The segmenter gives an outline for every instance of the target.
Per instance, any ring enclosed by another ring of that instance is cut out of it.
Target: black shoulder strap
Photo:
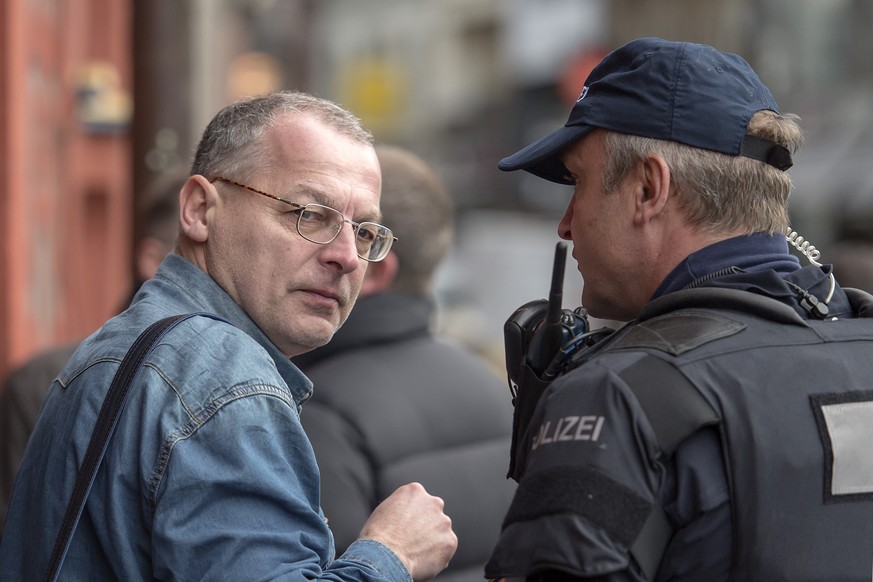
[[[658,440],[659,447],[665,456],[671,456],[682,441],[702,427],[717,424],[719,420],[719,416],[685,375],[669,362],[655,356],[648,355],[618,374],[634,393],[655,433]]]
[[[73,489],[51,556],[45,580],[54,582],[59,573],[98,469],[127,399],[126,397],[133,380],[144,359],[164,334],[181,321],[197,315],[202,315],[216,319],[216,316],[203,313],[193,313],[168,317],[152,324],[138,337],[127,353],[115,375],[103,402]]]
[[[622,372],[620,376],[635,394],[658,439],[659,447],[669,457],[685,439],[703,427],[719,423],[719,416],[684,374],[668,362],[654,356],[648,355]],[[630,549],[632,554],[648,580],[653,580],[664,552],[673,534],[673,529],[660,506],[655,504],[647,520]]]

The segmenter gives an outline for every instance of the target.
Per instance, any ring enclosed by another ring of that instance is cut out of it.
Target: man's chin
[[[309,338],[304,339],[302,337],[293,347],[293,353],[285,353],[286,357],[292,358],[312,351],[329,343],[329,338],[326,340],[317,340]]]
[[[312,341],[309,345],[307,351],[311,351],[318,348],[325,346],[329,343],[333,336],[333,335],[324,339],[317,339]]]
[[[336,332],[338,328],[335,324],[322,318],[317,318],[301,324],[303,333],[299,333],[295,336],[286,336],[290,344],[288,348],[294,351],[292,354],[285,354],[289,357],[293,357],[313,350],[328,344]]]
[[[308,347],[307,352],[320,347],[329,343],[340,327],[341,323],[338,324],[321,319],[318,325],[314,324],[305,331],[309,332],[300,340]]]

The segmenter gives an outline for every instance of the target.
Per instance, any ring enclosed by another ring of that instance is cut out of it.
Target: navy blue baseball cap
[[[597,128],[651,138],[673,141],[734,156],[741,155],[762,161],[784,170],[792,165],[790,152],[780,144],[746,134],[748,123],[755,112],[762,110],[779,111],[771,93],[744,59],[734,54],[721,52],[710,46],[685,42],[672,42],[657,38],[640,38],[609,53],[590,73],[565,125],[559,129],[499,162],[498,167],[505,171],[522,169],[545,179],[562,184],[573,184],[560,157],[564,149]]]

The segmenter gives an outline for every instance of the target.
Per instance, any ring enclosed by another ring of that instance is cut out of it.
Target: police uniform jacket
[[[690,256],[669,276],[640,317],[582,355],[583,363],[554,381],[543,396],[525,436],[517,460],[523,476],[487,569],[488,576],[524,579],[671,580],[868,580],[873,564],[873,460],[868,452],[873,416],[873,296],[830,284],[829,267],[799,267],[782,236],[753,235],[723,241]],[[827,316],[819,305],[827,300]]]

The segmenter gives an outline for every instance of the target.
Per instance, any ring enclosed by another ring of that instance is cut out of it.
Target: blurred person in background
[[[827,248],[826,258],[833,266],[835,276],[842,286],[860,289],[869,292],[873,293],[873,244],[869,240],[857,239],[847,239],[839,241]]]
[[[196,314],[168,330],[143,360],[92,487],[61,571],[64,579],[291,580],[428,580],[446,567],[458,544],[441,501],[416,483],[402,485],[375,509],[354,543],[336,559],[332,537],[319,505],[319,476],[314,454],[298,418],[313,385],[288,359],[327,343],[353,307],[369,263],[384,259],[395,237],[380,223],[381,174],[371,135],[352,114],[333,103],[303,93],[281,92],[241,100],[224,108],[206,125],[190,173],[180,193],[180,231],[175,250],[165,258],[154,277],[144,283],[126,311],[112,319],[81,344],[50,389],[16,479],[0,550],[0,580],[30,580],[44,577],[74,481],[108,385],[137,337],[150,325],[176,314]]]
[[[557,229],[560,238],[573,241],[573,255],[584,280],[582,303],[594,317],[630,322],[611,335],[565,359],[540,400],[515,457],[519,486],[486,571],[489,577],[516,580],[680,581],[869,580],[873,561],[869,540],[873,539],[873,416],[873,296],[837,285],[829,265],[803,265],[789,250],[787,205],[792,183],[787,171],[803,138],[795,115],[781,114],[768,88],[742,58],[702,45],[644,37],[611,52],[588,76],[565,126],[498,163],[501,170],[521,170],[573,188],[573,196]]]
[[[77,340],[39,353],[9,373],[0,389],[0,536],[2,536],[3,524],[15,476],[44,398],[52,382],[63,368],[81,340]],[[142,228],[134,245],[132,298],[142,283],[153,276],[164,257],[172,251],[178,230],[178,194],[188,175],[187,168],[171,169],[156,178],[145,191],[141,216]]]
[[[439,580],[469,581],[483,579],[484,565],[499,533],[499,525],[513,494],[515,484],[504,477],[511,435],[511,407],[507,385],[475,355],[452,340],[434,334],[435,300],[433,294],[433,277],[453,244],[454,212],[452,200],[441,179],[419,156],[398,147],[378,144],[377,152],[382,171],[381,210],[398,240],[384,260],[370,265],[364,278],[360,296],[347,321],[327,345],[292,359],[314,383],[314,394],[302,413],[303,426],[312,441],[322,478],[321,503],[340,552],[354,541],[371,511],[399,485],[413,480],[422,483],[431,493],[443,498],[459,542],[457,554]]]

